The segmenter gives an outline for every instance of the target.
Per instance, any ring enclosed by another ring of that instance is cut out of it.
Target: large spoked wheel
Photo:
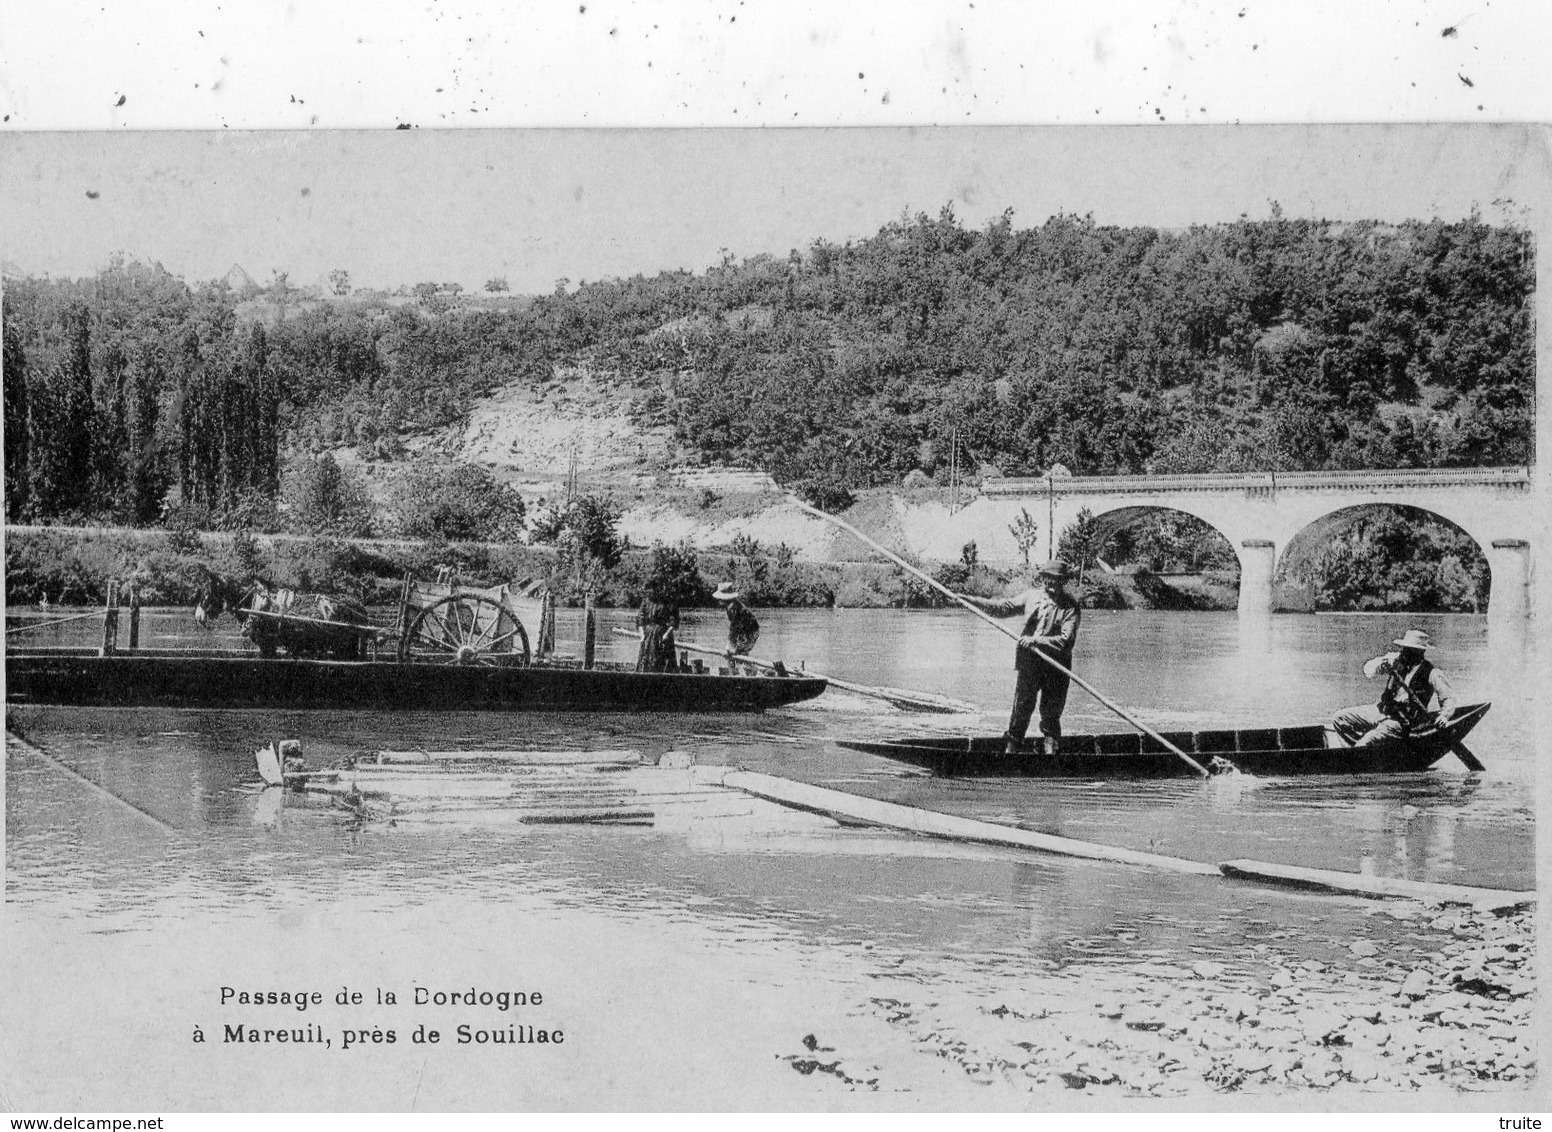
[[[511,611],[490,598],[474,595],[451,595],[421,609],[409,623],[399,645],[398,656],[401,661],[416,660],[469,665],[528,664],[531,658],[530,645],[525,629]]]

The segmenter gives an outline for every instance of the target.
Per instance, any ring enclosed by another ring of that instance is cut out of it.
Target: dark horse
[[[246,582],[208,570],[195,609],[195,619],[202,625],[229,610],[242,627],[243,635],[256,645],[262,657],[274,657],[279,649],[292,656],[343,659],[364,659],[368,642],[376,635],[366,605],[354,599],[338,595],[304,593],[270,586],[256,579]]]

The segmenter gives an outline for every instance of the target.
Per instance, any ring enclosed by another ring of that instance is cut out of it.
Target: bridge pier
[[[1239,550],[1240,572],[1238,611],[1242,617],[1248,614],[1260,616],[1267,614],[1272,609],[1273,583],[1276,561],[1276,548],[1272,539],[1243,539]]]
[[[1530,550],[1528,541],[1520,539],[1492,539],[1486,554],[1491,574],[1490,582],[1488,612],[1490,621],[1524,620],[1529,614]]]

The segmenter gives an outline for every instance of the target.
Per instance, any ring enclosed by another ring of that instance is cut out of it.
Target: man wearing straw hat
[[[1037,710],[1044,754],[1057,754],[1061,735],[1061,718],[1070,685],[1070,677],[1035,654],[1041,653],[1070,671],[1081,612],[1076,600],[1064,589],[1071,572],[1066,563],[1055,559],[1039,569],[1041,587],[1010,598],[990,599],[960,595],[994,616],[1003,617],[1023,614],[1026,618],[1018,640],[1015,662],[1016,684],[1014,703],[1006,736],[1005,755],[1020,754],[1031,718]]]
[[[741,594],[735,590],[730,582],[721,582],[712,595],[713,599],[723,604],[728,618],[728,655],[730,659],[735,655],[747,655],[753,650],[759,637],[760,627],[758,621],[741,599]]]
[[[1447,679],[1424,655],[1431,644],[1428,634],[1418,629],[1410,629],[1393,643],[1397,650],[1369,660],[1364,666],[1364,674],[1371,680],[1381,675],[1386,676],[1386,684],[1377,703],[1354,706],[1337,713],[1333,725],[1339,736],[1350,745],[1361,747],[1403,738],[1412,731],[1431,724],[1442,725],[1448,721],[1454,711],[1454,693]],[[1435,697],[1438,703],[1437,715],[1429,709]]]

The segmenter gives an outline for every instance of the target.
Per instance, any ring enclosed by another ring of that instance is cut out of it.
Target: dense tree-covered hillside
[[[975,234],[945,214],[892,224],[871,240],[841,248],[818,245],[787,261],[759,260],[707,273],[721,316],[688,319],[678,334],[614,343],[632,369],[670,372],[676,425],[711,457],[767,466],[790,478],[828,467],[852,483],[880,482],[944,463],[955,430],[975,458],[1011,473],[1030,473],[1059,463],[1078,473],[1460,465],[1530,461],[1533,379],[1531,243],[1525,234],[1479,223],[1335,224],[1278,218],[1172,232],[1101,227],[1065,216],[1021,232],[1006,217]]]
[[[1462,222],[1340,223],[1274,217],[1173,231],[1108,227],[1066,215],[1020,230],[1010,214],[972,231],[947,211],[892,222],[870,239],[724,262],[707,270],[589,283],[530,299],[467,297],[427,283],[401,296],[305,297],[278,279],[260,294],[237,294],[223,284],[186,285],[157,266],[117,261],[87,281],[5,280],[5,468],[7,517],[156,522],[171,494],[229,525],[245,525],[281,488],[286,455],[351,444],[373,457],[398,455],[403,433],[453,422],[477,396],[510,381],[544,385],[578,365],[628,388],[644,423],[667,424],[700,459],[768,468],[782,481],[832,490],[897,481],[914,468],[945,474],[954,437],[965,459],[1015,475],[1062,464],[1077,473],[1509,464],[1532,460],[1534,262],[1528,233],[1471,219]]]

